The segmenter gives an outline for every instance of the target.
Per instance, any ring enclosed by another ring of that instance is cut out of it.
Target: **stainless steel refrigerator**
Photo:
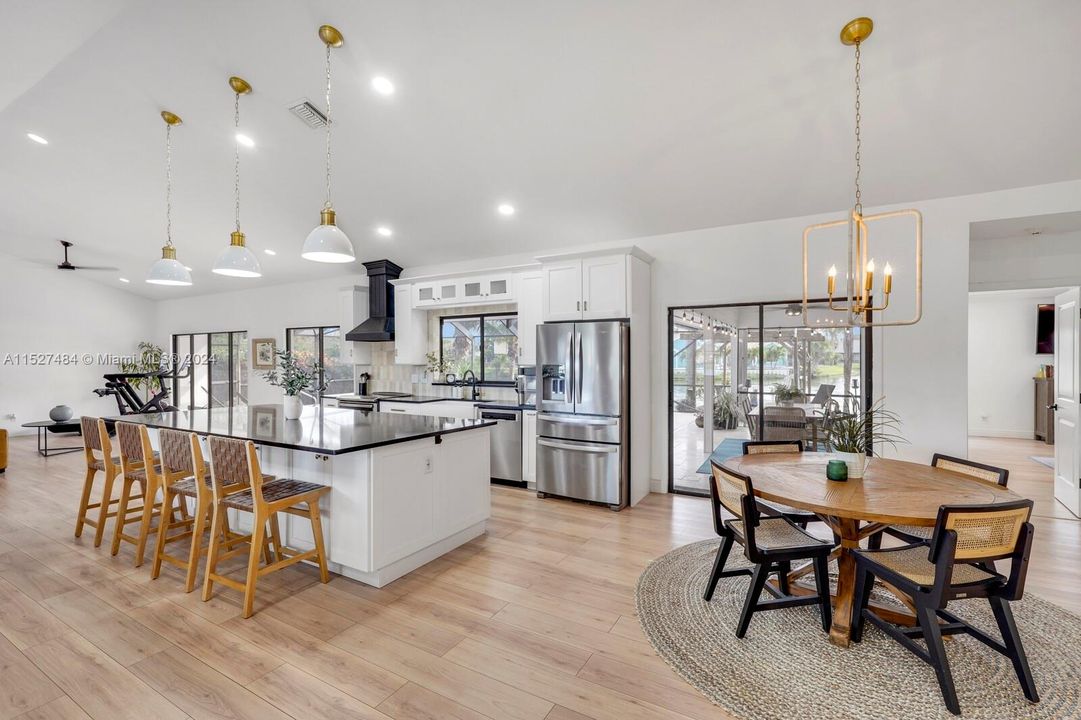
[[[629,325],[622,321],[547,323],[537,327],[537,413],[536,483],[538,496],[554,495],[607,504],[615,510],[626,506],[629,500]]]

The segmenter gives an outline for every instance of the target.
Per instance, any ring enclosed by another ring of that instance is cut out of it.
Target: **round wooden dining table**
[[[880,532],[888,525],[934,526],[940,505],[997,503],[1020,499],[1018,495],[1000,486],[977,480],[957,472],[909,462],[869,457],[863,478],[832,482],[826,478],[826,462],[839,456],[822,453],[800,453],[768,453],[733,457],[724,462],[725,466],[750,477],[755,496],[817,513],[841,540],[834,553],[838,568],[830,641],[841,646],[849,645],[855,584],[855,561],[853,553],[863,539]],[[874,612],[890,622],[912,624],[915,617],[902,609],[912,607],[909,597],[886,584],[885,589],[896,595],[901,605],[872,602]],[[814,591],[796,584],[796,580],[809,572],[809,567],[792,570],[789,576],[792,593],[810,593]]]

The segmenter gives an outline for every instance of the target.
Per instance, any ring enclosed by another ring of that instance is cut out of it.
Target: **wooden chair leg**
[[[125,476],[122,482],[122,486],[117,513],[115,517],[114,531],[111,548],[111,555],[114,556],[118,555],[122,535],[124,531],[126,516],[132,487],[134,483]]]
[[[736,637],[742,639],[745,635],[770,571],[768,562],[756,565],[741,614],[736,632]]]
[[[832,610],[828,569],[828,556],[822,555],[814,559],[816,588],[819,598],[820,613],[824,632],[829,633],[832,625]]]
[[[317,552],[317,556],[320,570],[320,578],[322,583],[328,583],[330,579],[329,574],[325,549],[323,530],[322,530],[318,499],[308,500],[308,508],[312,526],[314,540]]]
[[[277,512],[271,514],[269,522],[270,526],[270,537],[272,549],[272,558],[270,562],[276,562],[281,560],[285,557],[282,551],[282,546],[280,530]]]
[[[790,595],[790,587],[788,575],[791,571],[791,562],[782,562],[777,564],[778,588],[783,595]]]
[[[258,577],[260,554],[264,547],[265,536],[266,518],[256,517],[253,523],[251,543],[245,586],[242,617],[249,618],[253,613],[254,598]]]
[[[103,540],[106,524],[112,502],[112,497],[113,487],[116,476],[110,465],[104,472],[105,476],[102,492],[98,517],[98,523],[95,529],[94,543],[94,547],[100,547]]]
[[[1038,694],[1021,640],[1008,602],[1000,597],[991,597],[989,600],[1010,659],[1013,665],[1026,698],[1033,702],[1039,702]]]
[[[203,532],[206,528],[207,512],[206,503],[201,503],[197,499],[192,528],[192,535],[189,553],[188,566],[186,573],[185,592],[189,593],[193,591],[197,578]]]
[[[937,614],[934,608],[917,604],[916,613],[932,665],[935,670],[946,707],[953,715],[960,715],[960,708],[939,625]]]
[[[224,507],[214,504],[213,511],[207,562],[202,597],[204,602],[209,600],[212,594],[213,582],[212,577],[216,572],[219,552],[222,539],[223,516],[227,511]]]
[[[707,586],[703,597],[705,601],[709,602],[712,598],[716,587],[722,574],[733,544],[733,540],[731,536],[724,536],[716,554],[715,560]]]
[[[88,465],[84,481],[81,497],[74,536],[77,538],[81,537],[89,504],[93,483],[97,470]]]
[[[176,496],[175,498],[171,495],[167,486],[162,488],[162,512],[159,518],[159,524],[157,537],[155,542],[151,576],[153,580],[159,577],[169,527],[173,524],[172,520],[173,516],[172,508],[174,499],[178,499],[183,503],[183,497]],[[169,523],[165,519],[165,509],[169,507]]]
[[[134,567],[140,567],[144,561],[146,544],[151,531],[151,524],[157,496],[157,488],[145,479],[142,483],[143,493],[143,510],[140,522],[135,552]],[[164,503],[160,506],[159,521],[159,533],[171,516],[171,512],[167,515]]]
[[[853,606],[850,634],[850,640],[857,643],[861,642],[865,619],[863,612],[867,609],[875,580],[873,574],[857,567],[856,580],[853,596],[854,608]]]

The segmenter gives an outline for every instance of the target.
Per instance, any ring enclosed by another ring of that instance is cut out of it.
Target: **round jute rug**
[[[641,627],[661,657],[684,679],[725,710],[743,720],[789,720],[802,717],[866,720],[954,717],[944,707],[933,669],[868,622],[862,642],[845,649],[832,645],[821,628],[817,607],[802,607],[755,613],[745,639],[736,639],[734,632],[750,578],[722,578],[710,603],[701,598],[719,541],[703,541],[679,548],[653,561],[641,575],[635,595]],[[1042,701],[1032,705],[1024,697],[1009,660],[967,635],[955,636],[945,643],[964,718],[998,720],[1017,718],[1081,718],[1081,617],[1028,593],[1012,607]],[[951,603],[951,610],[998,638],[997,627],[987,601],[970,600]],[[728,567],[748,562],[735,548]]]

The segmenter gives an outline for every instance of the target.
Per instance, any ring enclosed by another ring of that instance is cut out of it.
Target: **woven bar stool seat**
[[[280,479],[263,485],[262,490],[263,499],[268,503],[274,503],[310,493],[322,491],[326,486],[314,483],[289,479]],[[224,506],[247,511],[251,511],[254,506],[253,493],[249,490],[227,496],[223,501]]]

